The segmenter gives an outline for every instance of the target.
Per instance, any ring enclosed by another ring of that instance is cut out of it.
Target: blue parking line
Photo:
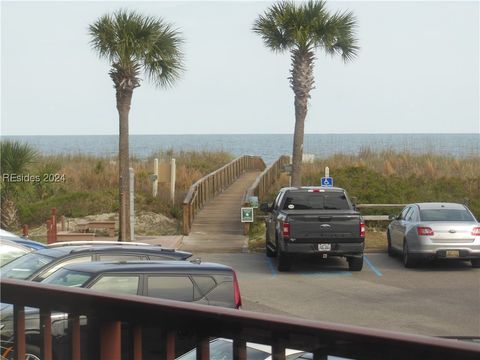
[[[364,255],[364,259],[366,263],[373,272],[379,277],[383,276],[383,275],[371,262],[366,255],[365,257]]]
[[[267,264],[270,269],[272,273],[272,277],[275,278],[277,275],[278,274],[276,269],[271,258],[267,257],[266,256],[267,262]]]
[[[317,277],[315,276],[324,277],[345,276],[351,276],[352,274],[351,272],[345,271],[334,271],[332,272],[325,272],[301,273],[301,276],[310,277]]]

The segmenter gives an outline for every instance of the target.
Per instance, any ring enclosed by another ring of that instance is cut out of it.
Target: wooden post
[[[158,191],[158,177],[159,173],[158,158],[155,158],[154,161],[154,169],[152,187],[152,195],[153,197],[157,197]]]
[[[14,359],[25,359],[26,344],[25,333],[25,310],[24,306],[14,305],[13,309],[14,313],[14,318],[13,316],[14,323],[15,345],[15,349],[14,353],[15,355]]]
[[[41,358],[45,360],[52,360],[52,342],[51,319],[51,312],[48,310],[40,309],[40,328],[42,345],[41,350]]]
[[[22,233],[24,238],[28,238],[29,236],[29,229],[28,225],[24,224],[22,228]]]
[[[57,222],[56,220],[57,210],[56,208],[52,208],[51,211],[51,219],[52,235],[52,239],[53,243],[57,242]]]
[[[107,322],[102,324],[101,328],[100,339],[100,360],[121,360],[121,321],[113,321],[111,322]]]
[[[170,183],[170,194],[172,205],[176,204],[175,203],[175,195],[176,175],[176,161],[173,157],[171,160]]]
[[[133,360],[142,360],[142,327],[139,325],[135,325],[133,328]]]
[[[52,238],[52,234],[51,236],[52,231],[51,226],[51,221],[49,218],[46,222],[47,232],[47,244],[51,244],[53,243]]]

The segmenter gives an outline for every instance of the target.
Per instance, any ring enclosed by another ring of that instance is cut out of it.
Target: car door
[[[392,247],[399,250],[403,250],[403,241],[405,233],[405,219],[408,215],[411,210],[411,206],[408,206],[403,209],[398,218],[391,223],[390,231],[391,241]]]

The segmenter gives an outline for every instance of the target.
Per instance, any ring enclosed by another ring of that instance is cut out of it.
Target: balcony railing
[[[80,360],[83,349],[80,333],[80,316],[95,320],[97,326],[89,328],[88,338],[97,338],[99,345],[97,351],[90,359],[117,360],[122,358],[122,341],[128,341],[132,360],[142,360],[142,332],[145,327],[155,327],[159,342],[163,344],[163,353],[158,355],[158,359],[174,360],[178,331],[188,331],[195,341],[198,360],[209,359],[209,342],[212,338],[221,337],[233,339],[233,359],[246,359],[246,341],[271,345],[274,360],[285,359],[285,348],[304,350],[314,354],[314,359],[326,359],[326,355],[334,355],[354,359],[466,359],[476,360],[480,358],[480,345],[461,341],[412,335],[331,323],[291,318],[260,313],[136,296],[121,296],[97,292],[88,289],[70,288],[9,279],[1,281],[1,302],[14,304],[16,359],[23,359],[26,347],[25,332],[25,306],[40,308],[42,336],[41,347],[43,360],[52,360],[52,334],[51,312],[58,311],[69,314],[71,360]],[[133,330],[130,337],[121,337],[126,323]]]

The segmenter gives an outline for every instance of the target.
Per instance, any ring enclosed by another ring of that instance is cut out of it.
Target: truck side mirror
[[[270,212],[271,210],[271,209],[268,203],[267,202],[260,204],[260,210],[263,212]]]

